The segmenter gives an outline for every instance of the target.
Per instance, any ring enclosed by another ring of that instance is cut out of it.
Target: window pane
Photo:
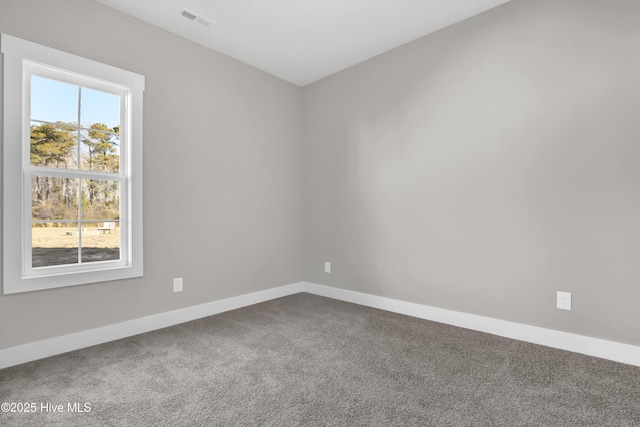
[[[78,104],[79,86],[65,83],[37,76],[32,76],[31,81],[31,119],[55,123],[60,122],[70,123],[78,121]]]
[[[120,226],[119,222],[120,216],[120,184],[115,181],[82,180],[83,207],[82,212],[83,225],[82,244],[82,262],[94,262],[120,259]]]
[[[78,220],[78,180],[69,178],[56,178],[44,176],[33,176],[31,180],[32,206],[32,219],[35,221]]]
[[[99,123],[91,126],[91,129],[82,131],[82,169],[87,170],[114,173],[118,173],[119,169],[120,155],[120,140],[119,135],[109,132],[114,129],[110,129],[105,125]]]
[[[78,227],[78,223],[53,223],[33,224],[32,229],[32,268],[59,265],[78,264],[78,244],[79,238]]]
[[[70,125],[59,123],[55,125],[36,122],[32,122],[30,132],[30,162],[32,166],[49,167],[71,169],[77,169],[77,131]]]
[[[82,180],[82,221],[92,220],[99,221],[116,220],[120,220],[120,184],[115,181]]]
[[[82,87],[81,92],[81,122],[84,127],[89,127],[94,124],[99,123],[103,124],[109,128],[109,130],[114,130],[114,128],[119,128],[120,123],[120,96],[113,94]],[[120,133],[118,129],[115,133]]]
[[[105,221],[101,222],[93,222],[83,223],[82,234],[82,263],[115,260],[120,260],[120,227],[118,221]]]

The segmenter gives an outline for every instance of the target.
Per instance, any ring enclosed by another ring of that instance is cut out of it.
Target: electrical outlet
[[[558,291],[557,294],[557,309],[566,310],[571,310],[571,293],[569,292]]]
[[[183,290],[183,278],[174,278],[173,281],[173,292],[182,292]]]
[[[331,273],[331,263],[329,262],[325,262],[325,264],[324,269],[325,273]]]

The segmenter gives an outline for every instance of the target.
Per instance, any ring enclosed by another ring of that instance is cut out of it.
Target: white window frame
[[[3,33],[0,42],[4,60],[4,130],[3,139],[4,201],[3,292],[8,294],[138,277],[143,276],[142,153],[143,130],[142,123],[144,76],[14,37]],[[118,173],[104,173],[78,170],[73,172],[73,178],[117,181],[120,185],[120,231],[121,235],[120,260],[96,262],[70,265],[32,268],[31,229],[31,176],[40,172],[48,176],[70,177],[69,172],[52,168],[32,167],[30,160],[30,84],[32,75],[39,76],[117,94],[121,97],[120,147],[120,167]]]

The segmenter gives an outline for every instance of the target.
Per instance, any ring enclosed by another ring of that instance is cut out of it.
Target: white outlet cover
[[[174,278],[173,281],[173,292],[182,292],[183,290],[183,279],[181,278]]]
[[[329,262],[325,262],[325,266],[324,269],[325,273],[331,273],[331,263]]]
[[[558,291],[557,294],[557,309],[566,310],[571,310],[571,293],[569,292]]]

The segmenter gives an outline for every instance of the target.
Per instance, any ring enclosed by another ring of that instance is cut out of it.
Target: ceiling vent
[[[180,12],[181,16],[182,16],[189,20],[197,23],[204,27],[208,27],[215,22],[193,11],[186,8],[183,8]]]

